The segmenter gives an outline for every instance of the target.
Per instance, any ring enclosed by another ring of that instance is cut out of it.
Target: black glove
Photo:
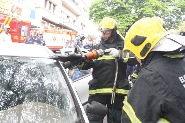
[[[64,62],[71,61],[69,62],[77,61],[84,58],[83,57],[81,54],[77,54],[73,53],[73,54],[66,55],[62,55],[58,56],[59,60],[63,62]]]

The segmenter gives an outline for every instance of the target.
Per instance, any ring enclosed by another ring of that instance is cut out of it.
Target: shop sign
[[[11,16],[15,16],[20,17],[22,13],[22,8],[14,4],[15,3],[11,0],[1,0],[0,3],[0,12],[6,14],[10,15]]]

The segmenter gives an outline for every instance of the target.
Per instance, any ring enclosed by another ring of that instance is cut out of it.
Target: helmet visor
[[[106,34],[111,34],[112,30],[110,29],[105,28],[101,28],[100,31],[101,33]]]

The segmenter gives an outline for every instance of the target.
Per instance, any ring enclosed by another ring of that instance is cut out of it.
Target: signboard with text
[[[20,17],[22,12],[22,8],[18,7],[19,6],[16,6],[12,0],[1,0],[0,3],[0,13],[6,14],[12,17],[19,18]]]
[[[23,4],[26,4],[26,1],[29,2],[26,0],[0,0],[0,13],[7,14],[8,16],[22,20],[28,20],[28,21],[30,20],[31,8],[28,7]],[[30,3],[27,3],[27,4],[28,5]]]

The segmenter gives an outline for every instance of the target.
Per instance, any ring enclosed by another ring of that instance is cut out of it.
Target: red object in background
[[[2,29],[3,25],[9,25],[11,29],[10,28],[10,32],[9,32],[12,38],[12,41],[14,42],[21,43],[19,42],[24,42],[26,38],[26,37],[30,35],[30,31],[31,23],[28,21],[18,20],[15,18],[13,18],[5,14],[1,13],[0,14],[0,33],[4,30]]]

